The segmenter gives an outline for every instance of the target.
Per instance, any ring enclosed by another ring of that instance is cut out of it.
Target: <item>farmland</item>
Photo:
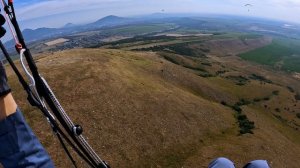
[[[238,55],[242,58],[246,60],[256,62],[262,64],[269,65],[275,68],[284,70],[289,71],[291,71],[300,72],[300,65],[299,67],[300,59],[300,45],[299,40],[283,39],[275,39],[271,44],[245,53]]]

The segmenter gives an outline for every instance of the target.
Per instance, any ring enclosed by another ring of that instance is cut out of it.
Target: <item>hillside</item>
[[[112,15],[108,15],[110,16],[107,16],[96,21],[96,22],[89,24],[92,26],[105,26],[109,27],[113,26],[120,25],[127,23],[127,24],[133,21],[133,19],[125,18]]]
[[[279,75],[269,70],[247,72],[240,67],[252,66],[235,58],[235,62],[227,61],[228,57],[222,58],[211,55],[204,59],[185,57],[175,54],[167,55],[151,52],[141,52],[110,49],[76,49],[37,56],[38,66],[66,110],[75,121],[83,126],[88,140],[98,153],[114,167],[205,167],[214,157],[225,156],[234,160],[239,168],[246,162],[255,159],[266,159],[270,162],[272,167],[282,167],[297,168],[300,163],[300,134],[299,130],[300,120],[296,117],[300,104],[295,98],[294,90],[298,91],[297,84],[293,86],[293,92],[282,82],[291,81],[297,83],[297,80],[284,76],[289,80],[279,81]],[[9,81],[12,86],[14,95],[25,114],[28,121],[49,152],[58,167],[62,167],[70,164],[46,122],[38,111],[28,105],[25,95],[9,68]],[[251,102],[238,105],[249,120],[255,122],[254,134],[245,134],[241,135],[236,111],[229,107],[239,102],[246,102],[241,99]],[[202,74],[203,67],[208,73],[219,71],[219,75],[209,77]],[[265,73],[270,81],[260,76],[260,72]],[[275,112],[276,108],[280,108],[281,112]],[[237,68],[237,61],[242,66]]]

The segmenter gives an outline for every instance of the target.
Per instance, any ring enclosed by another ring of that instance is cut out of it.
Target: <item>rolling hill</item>
[[[236,162],[238,167],[253,159],[265,159],[269,161],[272,167],[282,167],[297,168],[300,164],[300,137],[299,128],[300,120],[296,117],[300,104],[295,97],[295,90],[299,89],[293,85],[294,90],[287,88],[285,83],[281,82],[272,70],[263,70],[251,68],[251,64],[235,59],[230,62],[226,62],[227,57],[221,58],[211,55],[206,58],[195,58],[175,54],[163,55],[152,52],[141,52],[112,49],[76,49],[39,55],[36,59],[43,75],[47,80],[66,110],[75,121],[83,126],[88,140],[98,153],[114,167],[206,167],[213,158],[221,156],[229,157]],[[62,167],[70,164],[50,129],[46,121],[37,110],[28,105],[25,95],[12,72],[8,69],[9,80],[13,89],[13,93],[30,124],[49,152],[58,167]],[[238,106],[249,120],[254,122],[253,134],[240,134],[241,124],[234,105]],[[210,73],[219,71],[219,75],[209,76],[200,76],[204,69]],[[288,80],[282,81],[297,81],[285,75]],[[281,112],[274,111],[277,107]],[[273,81],[267,80],[264,76]],[[237,67],[238,63],[242,66]],[[247,64],[248,68],[244,69]]]
[[[115,16],[114,15],[111,15],[107,16],[96,21],[96,22],[89,24],[89,26],[96,27],[110,27],[120,25],[126,24],[130,23],[134,21],[134,19],[127,18]]]

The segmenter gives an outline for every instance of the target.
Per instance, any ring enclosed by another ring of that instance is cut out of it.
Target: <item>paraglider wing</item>
[[[250,12],[250,8],[254,6],[251,4],[245,4],[244,6],[248,8],[248,12]]]

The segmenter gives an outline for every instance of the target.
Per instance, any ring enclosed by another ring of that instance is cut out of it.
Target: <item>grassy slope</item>
[[[223,79],[213,78],[209,80],[198,76],[190,70],[169,62],[152,53],[137,53],[115,50],[93,49],[81,49],[55,53],[52,55],[40,56],[38,65],[65,108],[73,119],[84,126],[86,135],[93,146],[113,167],[193,167],[206,166],[212,158],[220,156],[227,156],[238,162],[237,166],[252,159],[265,158],[272,162],[272,167],[295,167],[299,166],[300,134],[280,121],[270,113],[259,106],[251,106],[243,107],[250,119],[257,123],[258,128],[254,130],[254,135],[237,136],[238,129],[234,119],[232,110],[219,104],[220,100],[225,99],[234,102],[245,95],[260,96],[268,95],[273,90],[278,90],[278,86],[268,85],[256,92],[241,92],[240,88]],[[11,84],[18,103],[25,113],[27,119],[54,159],[58,167],[71,164],[62,152],[58,143],[48,127],[46,122],[37,111],[27,105],[24,93],[13,76],[8,71]],[[259,87],[255,82],[248,88]],[[280,90],[284,95],[289,93],[285,90]]]

